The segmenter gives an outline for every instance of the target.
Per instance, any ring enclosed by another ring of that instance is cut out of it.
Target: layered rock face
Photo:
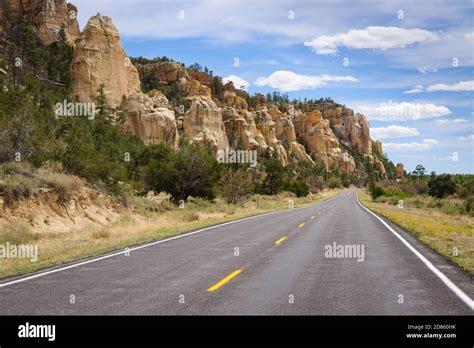
[[[295,117],[296,132],[302,140],[310,153],[315,159],[318,164],[323,165],[328,171],[333,167],[339,167],[343,171],[349,174],[355,173],[356,169],[354,158],[344,151],[337,137],[331,128],[329,120],[324,119],[320,111],[313,111],[308,113],[298,113]]]
[[[123,127],[125,131],[129,132],[141,138],[146,145],[164,143],[176,149],[178,145],[179,136],[174,112],[169,109],[168,101],[164,95],[159,91],[152,91],[147,94],[132,94],[124,98],[120,107],[123,113],[124,121]]]
[[[192,80],[190,88],[190,92],[186,99],[190,105],[184,116],[183,125],[184,131],[189,140],[199,145],[210,148],[217,154],[217,151],[223,151],[228,150],[229,144],[222,115],[222,111],[212,99],[209,87],[201,85],[197,80]]]
[[[46,46],[58,41],[61,28],[65,29],[66,38],[72,45],[77,38],[79,33],[79,25],[77,19],[77,10],[73,5],[67,4],[66,0],[3,0],[6,6],[0,9],[0,33],[5,37],[13,36],[18,24],[23,20],[31,24],[39,37],[42,43]]]
[[[89,20],[80,37],[76,42],[76,46],[73,66],[74,86],[74,93],[82,102],[93,102],[96,98],[99,87],[103,84],[107,101],[111,107],[117,107],[121,103],[123,96],[141,92],[140,82],[137,70],[127,56],[121,44],[118,30],[112,22],[111,18],[98,14]]]
[[[291,119],[288,115],[284,114],[274,105],[270,107],[269,112],[272,118],[275,123],[275,134],[277,139],[281,141],[285,141],[288,143],[291,153],[299,160],[314,163],[310,156],[306,152],[305,147],[297,142],[295,128]]]

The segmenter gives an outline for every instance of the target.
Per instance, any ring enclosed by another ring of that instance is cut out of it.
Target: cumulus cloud
[[[342,46],[353,49],[376,49],[385,50],[395,48],[404,48],[411,45],[418,44],[424,44],[438,40],[438,36],[434,33],[423,29],[408,29],[396,27],[370,26],[365,29],[353,29],[345,33],[341,33],[331,36],[323,35],[304,43],[305,46],[311,47],[314,52],[319,55],[335,55],[338,51],[338,47]]]
[[[471,134],[467,136],[462,136],[458,138],[459,140],[466,141],[466,140],[473,141],[474,139],[474,134]]]
[[[234,83],[235,88],[239,89],[243,88],[241,89],[247,90],[250,85],[250,83],[246,80],[238,76],[234,75],[230,75],[228,76],[223,78],[223,80],[224,84],[229,82],[230,81]]]
[[[402,126],[392,125],[387,127],[371,128],[370,130],[372,137],[376,140],[384,139],[389,138],[395,138],[406,137],[417,136],[421,133],[415,128],[405,127]]]
[[[358,104],[352,105],[353,109],[367,116],[368,120],[395,121],[404,121],[425,119],[438,118],[452,113],[446,106],[440,106],[430,103],[413,103],[405,102],[399,103],[390,101],[378,104]]]
[[[280,70],[273,72],[269,77],[260,77],[254,83],[259,86],[269,86],[284,92],[296,91],[301,90],[318,88],[327,84],[327,82],[357,82],[358,80],[351,76],[336,76],[324,74],[322,75],[302,75],[289,71]]]
[[[431,149],[437,145],[438,143],[439,142],[434,139],[424,139],[423,142],[401,143],[385,143],[384,145],[384,149],[388,151],[396,152],[419,151],[423,151]]]

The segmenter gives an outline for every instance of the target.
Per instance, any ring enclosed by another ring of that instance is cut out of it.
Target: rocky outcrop
[[[284,142],[287,142],[289,147],[290,152],[294,155],[297,160],[310,162],[314,163],[310,156],[306,152],[305,147],[297,142],[297,136],[296,138],[295,128],[291,119],[288,115],[284,114],[274,105],[272,105],[269,110],[270,115],[275,123],[275,134],[277,139]]]
[[[229,142],[227,137],[226,130],[223,120],[222,111],[212,99],[209,87],[201,85],[197,80],[192,80],[189,94],[186,99],[190,106],[184,115],[183,125],[184,131],[189,140],[194,143],[211,149],[215,152],[228,150],[229,146]]]
[[[58,41],[60,32],[64,27],[66,38],[72,45],[79,35],[79,25],[77,19],[77,10],[74,6],[67,4],[66,0],[3,0],[0,10],[0,34],[7,38],[15,35],[18,24],[23,21],[27,22],[32,26],[42,43],[46,46]]]
[[[376,141],[372,141],[374,147],[374,151],[380,156],[383,157],[384,155],[382,143],[378,140]]]
[[[177,89],[181,95],[187,95],[189,91],[189,85],[191,78],[183,64],[172,61],[166,61],[164,62],[160,62],[149,64],[138,64],[137,67],[141,81],[151,78],[161,84],[176,85]]]
[[[137,70],[127,56],[121,44],[118,30],[112,22],[111,18],[98,14],[89,20],[80,37],[76,42],[76,46],[73,66],[74,86],[74,93],[82,102],[91,102],[95,100],[99,87],[103,84],[106,97],[108,104],[112,107],[117,107],[121,103],[123,96],[141,92],[139,76]]]
[[[324,119],[329,120],[331,127],[338,138],[348,143],[359,152],[366,155],[372,155],[372,142],[370,136],[370,128],[367,119],[362,114],[354,114],[353,110],[347,108],[342,106],[337,106],[330,108],[324,107],[321,112]]]
[[[179,139],[176,121],[174,112],[169,109],[168,105],[168,101],[164,95],[158,91],[152,91],[147,94],[132,94],[124,98],[120,107],[122,111],[124,122],[123,127],[125,131],[130,132],[143,140],[146,145],[163,143],[177,149]]]
[[[396,175],[396,177],[399,178],[403,178],[404,176],[404,164],[400,163],[399,162],[396,166],[396,171],[395,169]]]
[[[324,119],[320,111],[313,111],[308,113],[304,113],[300,112],[295,115],[295,119],[296,133],[303,141],[306,147],[317,163],[323,166],[329,171],[334,167],[338,167],[345,172],[352,175],[356,170],[354,158],[344,151],[337,137],[331,128],[329,120]]]

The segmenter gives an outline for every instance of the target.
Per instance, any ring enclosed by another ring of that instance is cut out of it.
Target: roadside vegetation
[[[27,223],[17,223],[0,227],[0,243],[7,242],[21,244],[33,244],[38,246],[38,262],[32,262],[28,259],[3,259],[0,263],[0,279],[21,275],[102,254],[114,251],[122,251],[128,247],[162,239],[212,225],[273,211],[291,209],[290,205],[296,208],[322,201],[331,198],[343,190],[338,190],[325,190],[317,194],[299,198],[292,194],[287,192],[272,196],[260,195],[253,195],[239,204],[232,204],[226,203],[224,198],[217,198],[212,201],[200,198],[189,198],[187,203],[178,207],[169,200],[156,197],[144,197],[130,196],[127,203],[128,209],[123,212],[118,220],[106,226],[100,226],[93,229],[80,229],[72,230],[61,233],[34,232]]]
[[[474,175],[463,175],[437,174],[433,172],[427,175],[423,166],[419,165],[416,170],[400,180],[386,180],[375,183],[371,183],[367,191],[360,194],[361,202],[375,212],[389,219],[415,235],[424,243],[450,260],[474,276]]]

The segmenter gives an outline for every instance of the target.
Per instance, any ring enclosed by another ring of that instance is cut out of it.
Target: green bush
[[[474,216],[474,196],[469,196],[471,197],[466,198],[463,205],[464,209],[464,211],[468,214],[472,216]]]
[[[434,197],[443,198],[448,195],[455,193],[456,189],[455,184],[450,174],[443,174],[439,175],[432,175],[428,183],[429,190],[429,194]]]
[[[331,177],[328,182],[328,187],[332,189],[339,188],[343,187],[342,186],[342,183],[340,178],[338,177]]]
[[[369,187],[370,194],[372,198],[373,202],[374,201],[379,197],[384,195],[384,192],[383,188],[380,187],[373,183],[372,183]]]

